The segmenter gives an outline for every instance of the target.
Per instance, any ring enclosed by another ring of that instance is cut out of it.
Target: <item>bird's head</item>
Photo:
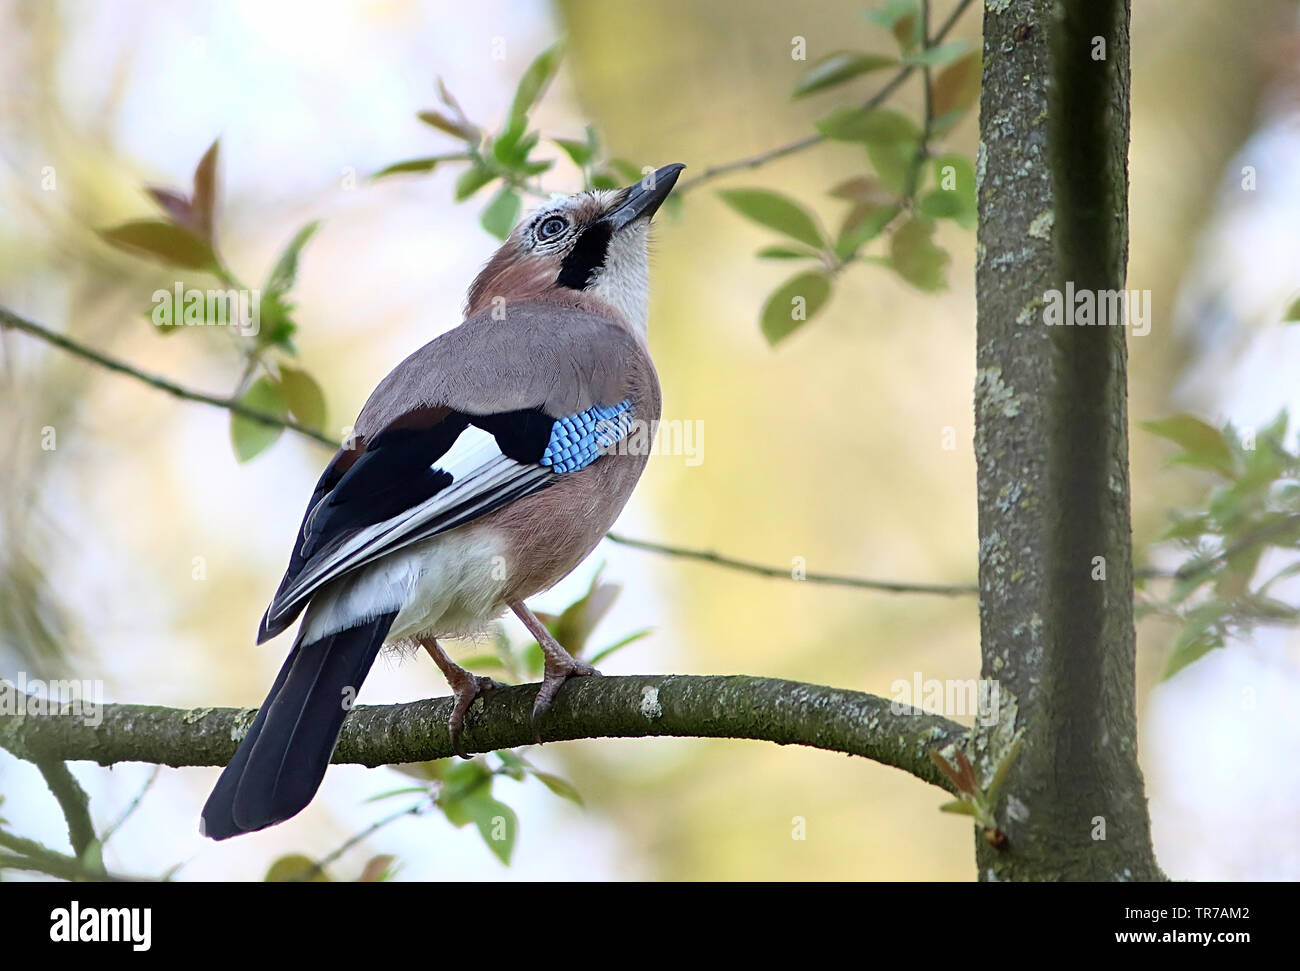
[[[468,293],[467,316],[501,307],[506,310],[511,302],[553,294],[565,299],[579,299],[585,294],[610,305],[641,333],[645,332],[648,315],[648,232],[650,220],[674,186],[683,165],[676,163],[662,167],[631,186],[616,190],[590,190],[552,199],[522,220],[476,278]]]

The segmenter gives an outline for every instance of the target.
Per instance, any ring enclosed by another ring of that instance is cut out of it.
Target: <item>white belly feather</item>
[[[388,555],[333,582],[312,597],[303,622],[303,640],[308,643],[387,612],[399,611],[386,640],[390,644],[418,634],[451,635],[479,631],[504,609],[503,597],[508,574],[501,538],[491,528],[470,524]]]

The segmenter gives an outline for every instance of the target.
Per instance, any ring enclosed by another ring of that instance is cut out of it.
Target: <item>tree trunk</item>
[[[985,778],[1009,755],[1012,727],[1024,736],[1001,791],[996,820],[1008,840],[1000,850],[978,839],[979,876],[987,880],[1145,880],[1162,878],[1152,851],[1142,775],[1137,763],[1131,541],[1126,398],[1126,334],[1123,326],[1050,326],[1044,321],[1049,292],[1118,290],[1124,286],[1127,251],[1127,157],[1129,114],[1128,1],[1113,0],[989,0],[984,16],[984,66],[980,113],[976,430],[979,506],[982,675],[1000,685],[1001,726],[980,731],[976,741]]]

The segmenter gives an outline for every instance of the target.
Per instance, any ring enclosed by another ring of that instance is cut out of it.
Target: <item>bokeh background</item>
[[[303,257],[296,297],[302,362],[326,387],[331,427],[348,425],[375,382],[408,352],[457,323],[466,286],[496,244],[477,224],[483,199],[452,203],[453,171],[372,183],[365,176],[392,162],[453,147],[413,116],[434,103],[440,75],[473,118],[498,123],[529,60],[561,35],[570,38],[565,65],[535,116],[545,134],[577,138],[590,120],[619,155],[645,165],[684,161],[692,173],[799,138],[828,107],[873,90],[871,79],[812,101],[792,101],[791,37],[806,36],[810,53],[887,44],[853,2],[754,0],[530,3],[0,2],[0,304],[179,382],[227,394],[240,364],[225,335],[159,336],[140,313],[170,272],[107,248],[93,229],[154,214],[142,185],[184,186],[203,149],[222,138],[220,236],[228,263],[257,278],[304,221],[325,220]],[[658,219],[650,339],[664,385],[665,417],[704,422],[703,463],[657,456],[618,526],[622,533],[774,563],[902,580],[968,583],[977,571],[973,436],[974,234],[946,225],[939,240],[954,254],[946,293],[921,295],[879,267],[847,272],[825,312],[776,351],[758,333],[758,308],[788,269],[752,256],[770,237],[719,203],[716,187],[776,187],[832,216],[825,188],[864,169],[859,149],[832,143],[690,193],[679,215]],[[325,454],[288,436],[248,465],[235,462],[224,412],[175,400],[11,332],[0,336],[0,430],[5,448],[0,536],[0,674],[102,679],[107,700],[182,706],[259,704],[289,641],[254,648],[253,636]],[[1143,563],[1168,511],[1205,491],[1198,473],[1162,467],[1169,451],[1135,424],[1180,409],[1251,425],[1300,402],[1300,352],[1276,314],[1300,280],[1300,107],[1295,4],[1278,0],[1140,0],[1134,4],[1131,286],[1153,291],[1153,329],[1130,343],[1135,550]],[[571,743],[528,752],[533,761],[572,780],[587,801],[585,811],[530,783],[499,782],[496,791],[522,818],[513,866],[504,869],[473,831],[431,816],[394,823],[343,856],[331,872],[351,878],[374,853],[396,854],[403,879],[662,878],[971,880],[970,825],[936,810],[944,794],[899,772],[845,756],[752,742],[644,740]],[[654,633],[611,658],[606,672],[757,673],[888,694],[894,679],[975,677],[979,668],[976,602],[868,593],[756,578],[606,544],[536,607],[558,609],[580,594],[600,564],[625,591],[595,637],[605,643],[649,625]],[[1264,632],[1158,682],[1173,630],[1148,622],[1139,629],[1141,745],[1159,861],[1173,878],[1300,878],[1298,644],[1292,632]],[[388,810],[365,799],[405,783],[393,770],[334,767],[310,809],[286,825],[219,846],[199,838],[196,820],[217,770],[165,770],[105,852],[109,869],[187,879],[258,879],[285,852],[324,856]],[[64,822],[35,769],[0,752],[0,791],[11,830],[66,849]],[[377,664],[360,700],[380,704],[446,693],[431,663],[390,659]],[[147,766],[75,766],[101,827],[124,810],[150,775]],[[566,161],[545,177],[549,190],[572,191],[578,175]],[[972,114],[949,142],[972,158],[978,134]],[[978,3],[954,34],[978,42]],[[1241,165],[1258,168],[1258,190],[1240,192]],[[57,429],[57,450],[39,448],[44,426]],[[895,101],[915,113],[915,84]],[[806,840],[791,839],[795,816],[806,820]]]

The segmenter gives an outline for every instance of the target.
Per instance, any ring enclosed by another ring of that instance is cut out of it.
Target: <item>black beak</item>
[[[680,163],[674,163],[660,168],[624,190],[624,200],[617,208],[604,217],[615,232],[643,217],[650,219],[675,186],[678,175],[686,166]]]

